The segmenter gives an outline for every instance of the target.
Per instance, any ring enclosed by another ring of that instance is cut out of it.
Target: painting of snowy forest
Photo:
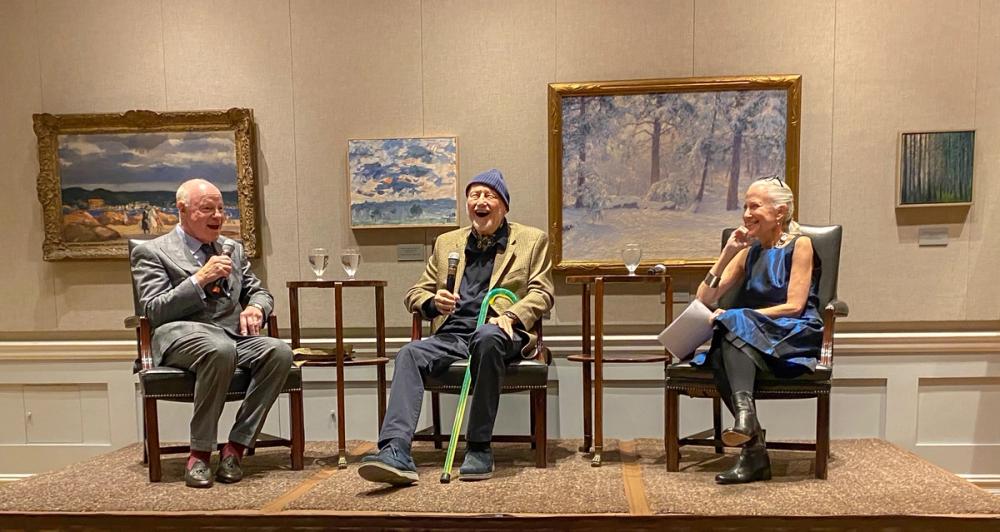
[[[941,132],[901,133],[900,152],[899,195],[898,205],[903,207],[918,206],[971,204],[975,131],[949,131]]]
[[[351,228],[453,226],[457,225],[457,139],[453,137],[434,138],[406,138],[349,140],[348,161],[350,180]]]
[[[739,224],[745,189],[753,179],[778,174],[797,190],[798,150],[799,75],[778,77],[663,80],[550,85],[550,131],[550,143],[557,147],[550,152],[550,220],[557,269],[574,269],[622,265],[620,251],[628,242],[641,244],[644,264],[711,261],[718,253],[720,230]]]

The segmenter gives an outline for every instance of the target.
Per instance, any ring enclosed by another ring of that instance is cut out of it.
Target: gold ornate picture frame
[[[778,175],[798,194],[801,75],[767,76],[662,79],[549,84],[548,97],[549,155],[549,229],[555,269],[567,271],[624,270],[620,251],[627,244],[640,244],[643,264],[710,265],[718,255],[720,230],[740,223],[745,188],[756,178]]]
[[[256,178],[256,143],[252,109],[233,108],[226,111],[162,112],[135,110],[119,114],[34,114],[34,128],[38,141],[39,172],[36,191],[43,210],[45,238],[43,245],[44,259],[50,261],[73,259],[120,259],[128,257],[127,242],[128,238],[151,238],[172,230],[178,221],[175,203],[176,188],[187,179],[204,178],[216,185],[222,192],[228,215],[222,234],[241,241],[248,257],[259,257],[257,222],[259,205]]]

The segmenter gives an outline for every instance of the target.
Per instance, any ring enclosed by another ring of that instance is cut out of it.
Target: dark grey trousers
[[[424,393],[423,376],[443,373],[452,362],[472,356],[471,369],[473,388],[469,413],[467,440],[471,442],[487,442],[491,441],[507,362],[517,359],[526,340],[522,332],[512,340],[495,324],[485,324],[472,333],[441,333],[405,345],[396,355],[388,407],[379,438],[380,448],[393,439],[402,439],[409,445],[416,430]]]
[[[164,356],[162,365],[184,369],[195,373],[194,411],[190,426],[192,451],[214,451],[217,444],[218,422],[226,401],[226,395],[237,366],[250,372],[251,380],[245,397],[237,413],[228,441],[253,448],[267,414],[283,387],[291,366],[292,358],[291,348],[279,339],[263,336],[231,338],[221,331],[217,334],[193,333],[180,338],[172,344]]]

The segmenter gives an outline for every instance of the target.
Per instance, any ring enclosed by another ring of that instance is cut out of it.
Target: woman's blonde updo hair
[[[750,184],[749,188],[760,187],[765,190],[775,206],[783,205],[787,206],[787,214],[786,219],[782,221],[783,230],[791,235],[800,234],[801,230],[799,224],[793,220],[795,205],[795,200],[793,192],[777,175],[756,180]]]

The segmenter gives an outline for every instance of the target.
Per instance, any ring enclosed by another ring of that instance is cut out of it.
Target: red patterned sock
[[[189,458],[187,462],[186,469],[190,469],[194,464],[195,460],[201,460],[208,464],[210,463],[211,457],[211,452],[207,451],[198,451],[192,450],[190,453]]]
[[[231,455],[235,455],[239,461],[244,456],[245,446],[238,443],[233,442],[229,441],[223,448],[221,452],[221,457],[224,458]]]

